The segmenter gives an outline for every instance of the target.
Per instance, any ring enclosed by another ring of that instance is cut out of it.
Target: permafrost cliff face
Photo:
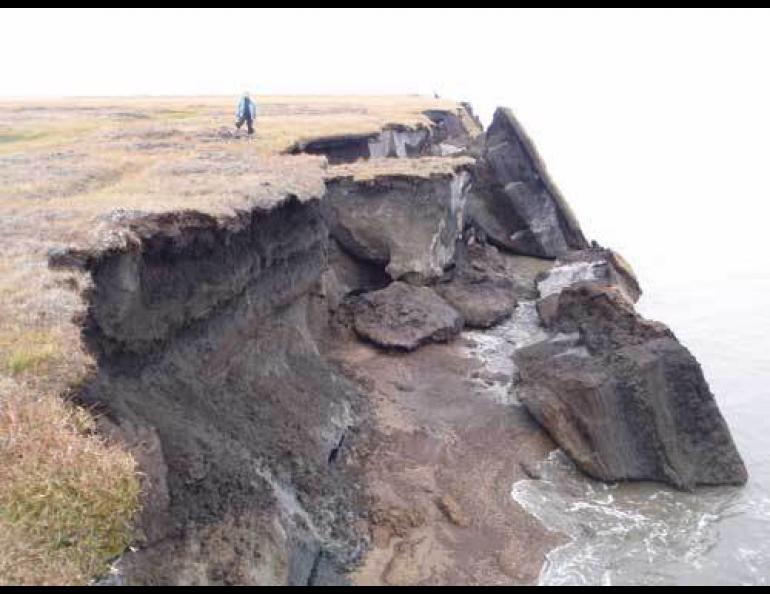
[[[137,545],[117,562],[112,582],[153,584],[526,583],[535,579],[544,554],[557,540],[509,501],[509,483],[553,447],[548,435],[588,474],[606,480],[659,480],[681,488],[746,482],[746,471],[696,361],[664,325],[642,319],[632,308],[641,291],[629,267],[616,253],[590,245],[526,135],[508,110],[500,109],[486,134],[477,135],[470,112],[428,114],[434,125],[424,130],[389,129],[376,136],[317,139],[293,150],[325,154],[333,163],[380,157],[407,158],[429,155],[451,161],[440,173],[329,177],[324,197],[281,197],[271,206],[221,218],[186,212],[124,218],[119,225],[126,240],[109,248],[66,254],[51,264],[85,267],[93,279],[82,334],[99,361],[95,377],[80,397],[106,414],[108,429],[130,446],[147,478],[147,493]],[[495,355],[483,351],[484,334],[463,338],[461,328],[489,329],[490,344],[507,344],[515,356],[501,367],[485,368]],[[516,314],[532,310],[534,301],[540,320]],[[515,403],[521,401],[547,435]],[[483,398],[501,387],[506,398]]]
[[[152,481],[143,524],[146,541],[139,553],[126,555],[121,562],[128,581],[147,583],[308,583],[326,545],[347,548],[341,558],[355,558],[355,536],[348,536],[363,486],[333,461],[344,439],[353,444],[359,401],[352,386],[330,368],[319,352],[308,325],[313,294],[326,263],[328,233],[315,199],[303,203],[290,197],[267,212],[253,212],[225,221],[188,213],[148,218],[128,225],[135,241],[128,251],[105,254],[88,262],[94,281],[85,338],[100,355],[99,375],[84,395],[86,401],[103,406],[106,414],[135,442]]]

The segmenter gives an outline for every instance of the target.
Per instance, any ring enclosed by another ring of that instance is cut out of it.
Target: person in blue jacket
[[[250,97],[248,92],[245,92],[241,98],[238,104],[236,115],[236,129],[240,130],[241,126],[246,122],[248,134],[250,135],[254,133],[253,123],[256,116],[257,111],[255,102]]]

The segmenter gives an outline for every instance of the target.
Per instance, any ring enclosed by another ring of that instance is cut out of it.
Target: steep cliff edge
[[[141,217],[124,223],[133,240],[126,251],[95,254],[84,259],[94,281],[84,333],[86,341],[98,355],[98,375],[81,397],[86,403],[98,405],[119,433],[142,450],[150,483],[144,521],[143,547],[122,557],[120,565],[126,581],[145,583],[273,583],[306,584],[318,579],[319,562],[327,573],[337,572],[362,552],[353,527],[362,506],[363,488],[353,468],[339,463],[355,442],[364,403],[352,386],[332,370],[321,355],[309,329],[309,299],[326,264],[327,231],[320,214],[318,201],[289,197],[267,210],[257,209],[224,219],[188,213]]]
[[[469,108],[424,110],[430,124],[385,126],[379,131],[303,138],[274,159],[284,177],[311,166],[315,194],[291,193],[255,165],[264,157],[207,153],[172,170],[181,180],[203,168],[242,190],[231,209],[217,213],[179,207],[160,212],[127,211],[109,220],[109,242],[52,253],[52,267],[84,270],[91,283],[82,294],[89,308],[81,321],[83,340],[97,361],[94,373],[77,398],[104,414],[103,430],[128,445],[148,480],[137,545],[117,560],[114,582],[149,584],[505,584],[534,582],[546,552],[560,541],[513,501],[509,486],[558,444],[588,473],[599,478],[661,480],[682,488],[746,481],[746,472],[696,361],[664,326],[641,319],[632,308],[642,289],[620,255],[589,245],[566,201],[550,179],[529,138],[509,110],[498,110],[489,129],[481,136]],[[298,152],[324,156],[316,162]]]
[[[468,217],[481,229],[492,243],[516,253],[554,259],[572,250],[585,249],[588,244],[571,209],[550,177],[531,140],[509,109],[499,108],[495,113],[490,127],[486,132],[482,155],[477,167],[475,189],[469,201]]]

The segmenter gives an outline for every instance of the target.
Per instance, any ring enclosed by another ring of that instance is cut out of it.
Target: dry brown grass
[[[291,157],[281,154],[295,143],[333,134],[374,132],[389,124],[428,125],[425,109],[457,109],[457,103],[416,96],[351,97],[256,97],[259,110],[255,136],[233,135],[234,98],[94,99],[56,100],[40,103],[0,102],[0,167],[0,199],[6,221],[44,221],[49,247],[60,237],[65,243],[84,242],[95,218],[114,209],[153,211],[188,208],[219,214],[290,192],[303,197],[317,195],[322,189],[323,161],[302,156]]]
[[[0,154],[14,152],[20,148],[42,148],[84,140],[90,141],[94,131],[136,131],[139,136],[154,128],[156,133],[168,132],[198,134],[199,139],[207,133],[215,135],[220,127],[233,127],[236,97],[200,97],[196,98],[137,98],[54,100],[41,103],[0,102]],[[263,155],[279,153],[299,141],[335,134],[376,132],[387,124],[426,125],[430,122],[421,112],[428,109],[456,109],[458,104],[454,101],[415,96],[265,96],[254,98],[259,108],[256,135],[250,140],[251,150]]]
[[[302,198],[320,195],[327,172],[324,158],[280,154],[296,142],[331,134],[375,132],[388,124],[428,124],[421,111],[432,108],[456,109],[456,103],[417,97],[256,97],[260,109],[254,138],[232,134],[236,97],[95,99],[0,102],[0,584],[84,583],[104,569],[107,559],[121,552],[132,536],[130,521],[137,506],[139,483],[130,455],[94,436],[91,416],[63,402],[60,396],[85,379],[94,362],[83,349],[72,317],[83,309],[79,294],[89,281],[82,273],[48,270],[47,259],[50,250],[91,244],[99,230],[110,225],[115,210],[161,211],[191,209],[219,215],[272,201],[290,192]],[[369,172],[395,165],[374,163]]]

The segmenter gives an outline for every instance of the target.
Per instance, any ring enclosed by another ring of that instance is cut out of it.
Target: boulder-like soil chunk
[[[509,317],[512,313],[517,303],[516,295],[517,289],[513,279],[502,271],[500,266],[495,266],[495,248],[491,246],[481,246],[477,244],[463,249],[458,254],[458,264],[452,276],[435,286],[435,290],[463,316],[466,326],[474,328],[489,328]]]
[[[477,182],[468,202],[467,214],[492,242],[501,247],[520,254],[551,258],[560,257],[571,249],[585,249],[588,244],[568,204],[550,178],[533,144],[509,109],[499,108],[487,133],[483,158],[477,169]]]
[[[342,178],[329,181],[323,211],[332,235],[348,253],[359,259],[381,266],[393,280],[405,280],[414,284],[426,284],[440,277],[453,259],[456,240],[462,229],[462,214],[469,177],[466,171],[425,176],[418,175],[379,176],[373,179]]]
[[[522,403],[585,473],[603,480],[651,480],[665,482],[683,489],[692,489],[697,485],[742,484],[747,481],[747,472],[697,361],[664,324],[649,321],[638,315],[622,291],[584,280],[551,297],[550,326],[558,332],[549,340],[516,351],[515,359],[521,378],[518,395]]]
[[[352,304],[354,327],[359,336],[385,348],[411,351],[428,342],[446,342],[458,334],[463,325],[463,319],[457,311],[443,300],[432,289],[425,287],[417,287],[401,282],[395,282],[384,289],[361,296]]]
[[[462,275],[449,283],[441,284],[436,287],[436,291],[463,316],[466,326],[473,328],[489,328],[510,317],[515,307],[517,302],[513,292],[513,284],[510,279],[498,278],[480,273]]]

